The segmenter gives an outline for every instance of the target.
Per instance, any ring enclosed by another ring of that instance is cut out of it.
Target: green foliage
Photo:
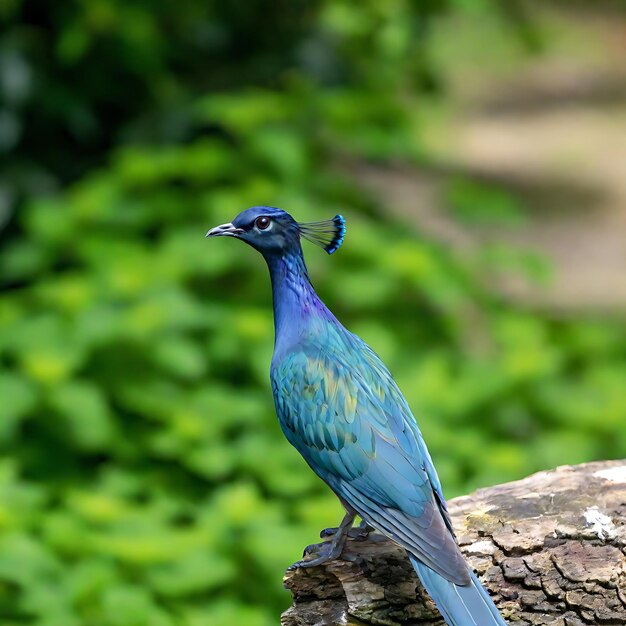
[[[524,217],[523,208],[515,198],[505,191],[495,188],[493,184],[480,184],[472,180],[459,178],[451,180],[448,187],[447,200],[456,217],[460,220],[472,223],[500,224],[508,226],[518,226],[524,223]]]
[[[617,320],[557,318],[500,300],[483,280],[504,258],[519,271],[535,271],[506,251],[492,250],[464,259],[394,222],[330,165],[337,155],[382,158],[423,156],[403,77],[412,76],[423,88],[429,64],[409,35],[449,3],[425,3],[430,9],[411,9],[408,4],[313,3],[310,30],[336,41],[334,68],[355,69],[345,81],[293,68],[278,88],[260,88],[260,77],[283,68],[279,50],[292,52],[304,27],[272,16],[287,39],[280,50],[256,31],[251,46],[263,50],[262,59],[228,60],[202,94],[201,67],[193,42],[176,57],[174,46],[194,23],[209,27],[208,13],[215,12],[215,28],[238,34],[258,14],[190,0],[169,9],[107,1],[79,4],[74,16],[54,21],[62,35],[54,41],[54,63],[74,68],[79,82],[55,104],[65,123],[87,110],[94,125],[105,95],[87,81],[86,67],[102,63],[100,46],[118,51],[103,68],[115,67],[109,97],[121,107],[107,121],[122,135],[152,137],[137,109],[164,107],[185,129],[149,145],[141,141],[86,141],[80,176],[59,193],[29,193],[0,248],[0,275],[5,291],[0,304],[0,610],[3,624],[118,626],[270,625],[288,600],[280,585],[282,571],[323,528],[339,521],[340,505],[285,441],[276,422],[267,376],[274,335],[267,273],[257,253],[232,240],[204,240],[205,231],[254,203],[282,205],[304,220],[330,217],[340,209],[349,221],[345,246],[332,258],[306,248],[314,281],[326,302],[350,328],[363,336],[389,364],[420,422],[448,496],[559,464],[623,455],[626,450],[624,379],[626,375],[626,334]],[[464,216],[515,218],[515,208],[507,196],[467,180],[451,181],[448,201]],[[75,179],[67,165],[32,151],[31,158],[63,181]],[[376,35],[371,67],[359,56],[373,31]],[[49,141],[66,158],[74,152],[53,133]],[[4,19],[27,9],[17,0],[4,9]],[[135,98],[125,98],[130,76],[141,81]],[[218,59],[230,58],[233,43],[214,51]],[[163,24],[170,22],[173,40],[162,38]],[[186,73],[175,79],[172,68],[183,66]],[[17,40],[23,25],[13,24]],[[47,37],[34,27],[34,39]]]

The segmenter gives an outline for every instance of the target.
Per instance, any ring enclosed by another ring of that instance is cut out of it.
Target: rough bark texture
[[[450,500],[449,505],[459,542],[466,557],[492,595],[506,622],[521,626],[582,626],[591,624],[626,625],[626,464],[626,460],[563,467],[533,475],[523,480],[480,490],[471,495]],[[284,582],[293,595],[293,606],[282,615],[282,626],[359,625],[441,625],[443,621],[433,604],[421,587],[402,549],[380,535],[372,535],[366,541],[348,540],[341,559],[318,567],[287,572]]]

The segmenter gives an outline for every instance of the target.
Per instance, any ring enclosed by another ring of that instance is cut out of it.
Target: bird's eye
[[[268,228],[270,224],[270,218],[266,216],[259,216],[255,221],[255,226],[260,230],[264,230]]]

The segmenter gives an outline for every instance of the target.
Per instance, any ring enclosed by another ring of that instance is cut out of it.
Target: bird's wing
[[[315,472],[346,502],[375,527],[395,540],[426,564],[450,581],[460,584],[468,583],[468,570],[454,538],[438,478],[420,432],[401,393],[380,359],[357,337],[351,335],[322,343],[310,342],[286,356],[272,370],[272,382],[277,411],[284,432]]]

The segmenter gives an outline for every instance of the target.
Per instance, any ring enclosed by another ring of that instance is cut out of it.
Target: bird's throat
[[[275,332],[275,350],[294,341],[320,319],[327,319],[330,313],[315,291],[310,281],[301,250],[296,253],[279,256],[267,256],[266,260],[269,268],[272,286]]]

